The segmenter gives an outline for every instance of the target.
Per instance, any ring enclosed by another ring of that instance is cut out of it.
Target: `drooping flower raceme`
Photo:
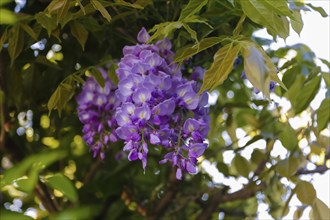
[[[109,90],[111,94],[108,98],[115,98],[114,104],[103,111],[102,120],[110,120],[108,133],[102,136],[107,136],[109,141],[120,139],[124,141],[124,146],[123,150],[128,152],[128,159],[132,161],[141,159],[143,168],[146,169],[148,151],[151,146],[162,146],[167,152],[159,163],[171,162],[176,168],[176,179],[181,179],[184,171],[194,175],[197,171],[197,158],[201,156],[207,147],[205,141],[209,128],[208,108],[204,107],[208,104],[208,93],[197,95],[201,84],[197,81],[202,78],[205,70],[199,67],[194,68],[191,76],[193,80],[189,80],[182,76],[183,68],[173,63],[174,54],[171,50],[171,42],[167,39],[159,41],[155,44],[145,44],[150,37],[144,28],[138,34],[139,45],[131,46],[126,46],[123,50],[124,57],[120,60],[116,73],[119,80],[117,89],[110,83],[112,89]],[[96,136],[98,142],[91,142],[85,130],[85,126],[89,128],[91,127],[82,116],[85,111],[78,110],[81,121],[85,124],[84,129],[85,134],[84,138],[97,154],[99,145],[103,146],[102,142],[101,133]],[[85,85],[81,97],[85,97],[87,92]],[[84,105],[85,101],[79,101],[79,108]],[[96,119],[91,124],[100,123]]]
[[[100,69],[100,71],[105,80],[105,84],[103,88],[91,77],[87,79],[83,87],[82,92],[78,95],[77,99],[78,105],[78,114],[80,121],[84,124],[83,129],[84,134],[83,138],[92,150],[95,158],[99,154],[104,159],[106,147],[109,142],[114,142],[118,139],[115,133],[111,128],[116,127],[116,122],[113,116],[114,114],[114,109],[120,105],[119,101],[115,96],[115,91],[117,88],[110,80],[105,70]]]

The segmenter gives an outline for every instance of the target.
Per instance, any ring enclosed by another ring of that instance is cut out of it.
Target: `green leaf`
[[[67,0],[52,0],[48,6],[47,6],[46,10],[50,13],[52,13],[54,11],[58,10],[63,7]]]
[[[104,78],[101,73],[97,68],[91,68],[90,70],[91,74],[101,87],[103,88],[105,84],[105,82]]]
[[[86,15],[86,13],[85,9],[80,0],[77,0],[79,6],[84,15]]]
[[[75,75],[73,74],[72,76],[74,80],[82,85],[86,82],[78,75]]]
[[[300,206],[302,207],[298,207],[295,211],[293,215],[293,220],[297,220],[301,218],[305,209],[305,206]]]
[[[120,5],[129,7],[137,9],[142,9],[145,7],[141,5],[136,2],[132,4],[132,3],[127,2],[123,0],[115,0],[115,4],[116,3]]]
[[[266,159],[266,154],[261,150],[257,148],[255,149],[254,149],[252,154],[251,155],[251,162],[255,164],[255,165],[259,165],[262,161]],[[260,137],[259,139],[261,139]]]
[[[288,178],[292,176],[296,173],[300,166],[299,160],[295,157],[289,157],[291,158],[287,158],[284,160],[279,161],[276,167],[277,172],[284,177],[286,177]]]
[[[16,212],[12,212],[5,209],[0,209],[0,219],[7,220],[32,220],[34,219],[29,216],[27,216],[22,213]]]
[[[119,80],[117,75],[116,72],[115,72],[118,67],[116,64],[112,64],[109,68],[108,71],[108,75],[111,81],[116,85],[118,85],[118,82]]]
[[[3,177],[0,182],[2,187],[9,184],[12,184],[13,181],[25,175],[31,169],[38,171],[38,172],[53,163],[65,157],[68,154],[64,151],[51,151],[49,152],[48,152],[32,155],[26,158],[25,159],[8,170],[4,171]]]
[[[301,32],[303,27],[303,22],[300,11],[293,11],[293,19],[291,19],[291,24],[293,29],[296,33],[300,35]]]
[[[316,198],[312,206],[312,210],[311,210],[309,215],[311,220],[326,220],[330,219],[330,210],[324,202],[317,198]]]
[[[59,173],[58,173],[45,179],[46,182],[45,183],[52,188],[57,190],[59,191],[72,202],[75,203],[78,201],[78,196],[77,191],[72,182],[65,176]]]
[[[38,55],[35,60],[35,62],[49,67],[52,68],[56,69],[57,70],[61,70],[61,67],[54,63],[49,61],[46,57],[42,55]]]
[[[151,35],[147,42],[148,43],[149,43],[158,38],[162,38],[166,37],[172,33],[172,31],[178,29],[182,27],[182,22],[178,21],[174,22],[166,22],[155,25],[149,32],[156,32],[152,35]]]
[[[8,51],[11,59],[11,65],[12,65],[14,61],[19,55],[22,52],[24,44],[24,34],[22,30],[21,30],[19,26],[15,26],[15,27],[11,29],[8,42],[9,43],[8,47]]]
[[[297,147],[298,146],[298,142],[295,131],[289,124],[285,124],[283,127],[282,133],[280,134],[279,139],[282,143],[282,144],[286,149],[290,151],[294,151]]]
[[[262,3],[262,4],[269,10],[274,12],[279,15],[286,16],[290,16],[291,14],[291,13],[288,7],[288,3],[287,0],[275,0],[277,1],[271,0],[263,0],[258,2]]]
[[[232,166],[234,166],[237,172],[242,176],[248,178],[250,171],[250,165],[246,158],[238,154],[236,154],[232,161]]]
[[[73,78],[71,77],[73,76],[69,76],[65,81],[60,84],[50,98],[47,105],[49,111],[51,111],[53,109],[57,109],[60,115],[62,109],[63,109],[67,102],[71,99],[74,94],[75,87]]]
[[[320,105],[320,107],[316,110],[317,118],[317,126],[318,132],[322,131],[327,125],[330,121],[330,112],[329,114],[330,106],[330,97],[326,97],[328,98],[324,99]]]
[[[234,43],[229,43],[223,47],[218,50],[214,56],[214,60],[211,66],[205,73],[202,86],[199,92],[200,93],[206,90],[213,90],[216,86],[221,85],[228,76],[231,71],[233,67],[234,62],[238,54],[241,49],[241,48],[240,44],[234,45]]]
[[[215,45],[220,43],[222,40],[222,38],[216,37],[209,37],[211,38],[206,38],[202,39],[199,43],[194,45],[190,47],[184,48],[178,51],[175,56],[174,61],[175,62],[181,62],[204,50],[209,48]]]
[[[265,55],[259,47],[258,47],[253,43],[249,41],[243,41],[242,43],[241,41],[242,47],[242,54],[244,58],[244,69],[246,76],[253,86],[259,90],[268,98],[270,98],[269,86],[271,78],[270,75],[269,71],[270,69],[266,63],[265,56]]]
[[[27,24],[25,23],[20,23],[20,27],[35,40],[37,40],[37,36],[33,29]]]
[[[69,10],[70,6],[70,0],[62,0],[63,2],[63,6],[58,9],[57,16],[57,21],[56,19],[57,24],[61,22],[60,21],[64,19],[66,16]],[[62,28],[64,26],[63,24]]]
[[[48,219],[52,220],[77,219],[94,219],[94,215],[95,217],[99,212],[100,214],[101,207],[96,205],[92,205],[90,206],[81,206],[77,208],[73,208],[62,211],[59,213],[54,214]]]
[[[70,26],[72,35],[77,39],[81,46],[83,51],[85,48],[85,44],[88,38],[88,32],[83,25],[76,21],[72,21],[74,22],[70,22]]]
[[[284,38],[288,37],[289,33],[288,24],[285,23],[288,22],[283,20],[284,17],[282,17],[277,14],[272,10],[266,7],[271,7],[267,3],[266,1],[250,0],[242,0],[240,1],[242,8],[243,12],[254,22],[261,25],[266,27],[271,32],[276,34],[283,38]],[[282,3],[275,3],[278,1],[271,1],[270,4],[284,4]]]
[[[320,58],[317,58],[321,60],[320,61],[324,64],[330,69],[330,62],[328,60]],[[330,73],[328,72],[327,71],[328,79],[328,84],[326,85],[330,84],[329,82],[330,80]]]
[[[2,51],[4,43],[8,40],[8,31],[6,28],[5,30],[0,38],[0,53]]]
[[[307,108],[307,107],[314,98],[318,91],[320,86],[321,78],[322,77],[318,76],[313,79],[309,81],[305,84],[300,92],[297,97],[296,100],[294,107],[295,109],[295,113],[298,114]]]
[[[246,16],[244,13],[240,18],[240,19],[235,28],[233,32],[234,37],[235,36],[238,36],[240,33],[242,29],[244,21],[245,21],[246,17]]]
[[[316,192],[312,184],[308,182],[304,181],[300,181],[296,186],[295,191],[299,200],[303,203],[308,205],[312,205],[314,202],[316,198]]]
[[[294,106],[295,106],[297,96],[299,95],[303,86],[305,79],[305,77],[300,74],[299,74],[295,76],[297,77],[292,78],[294,79],[294,80],[292,84],[291,84],[289,89],[285,95],[291,102],[293,107]],[[287,74],[291,74],[291,70],[291,69],[289,70],[288,70],[285,75],[285,79],[288,79],[289,77],[289,75],[286,75]],[[295,68],[292,69],[293,70],[295,70]],[[284,76],[283,78],[284,80]]]
[[[14,0],[0,0],[0,6],[7,4],[13,1]]]
[[[37,184],[39,177],[39,170],[37,169],[31,169],[29,173],[27,178],[22,178],[15,181],[18,190],[28,193],[31,193],[34,189],[36,184]]]
[[[305,4],[314,10],[315,11],[319,12],[322,17],[328,17],[328,15],[324,10],[322,7],[318,7],[314,6],[313,5],[309,3],[310,4]]]
[[[111,16],[103,5],[97,0],[91,0],[91,2],[94,8],[99,11],[104,18],[109,22],[111,21]]]
[[[53,30],[54,30],[58,27],[57,26],[55,19],[49,16],[48,16],[41,12],[39,12],[39,13],[35,15],[35,17],[37,21],[43,28],[47,30],[47,31],[49,38],[51,34]]]
[[[194,30],[190,28],[190,26],[184,23],[183,22],[183,26],[190,35],[193,40],[197,43],[198,43],[197,34]]]
[[[17,19],[16,14],[11,11],[6,9],[0,8],[0,24],[11,24],[9,25],[16,23],[17,21]]]
[[[201,10],[201,8],[207,4],[208,0],[190,0],[188,4],[182,10],[179,19],[179,21],[183,21],[186,18],[190,16],[195,14]]]

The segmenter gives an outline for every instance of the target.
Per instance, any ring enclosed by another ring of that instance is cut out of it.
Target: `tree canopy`
[[[270,44],[279,39],[286,39],[292,30],[299,34],[303,27],[302,12],[317,13],[324,17],[328,16],[323,9],[298,0],[118,0],[111,1],[98,0],[38,0],[22,1],[0,0],[0,95],[1,219],[114,219],[219,219],[257,218],[259,204],[267,204],[269,213],[275,220],[287,216],[289,209],[295,209],[294,218],[299,219],[307,207],[311,207],[310,219],[330,219],[330,210],[316,195],[316,190],[306,177],[327,172],[329,168],[330,152],[329,136],[330,104],[330,73],[320,69],[317,59],[330,69],[329,60],[319,59],[307,45],[298,44],[272,50]],[[273,40],[258,37],[253,33],[265,28]],[[320,92],[323,98],[316,110],[310,104]],[[295,195],[302,204],[294,208],[288,204]],[[298,119],[307,123],[294,124]],[[215,179],[216,174],[222,178],[220,182]]]

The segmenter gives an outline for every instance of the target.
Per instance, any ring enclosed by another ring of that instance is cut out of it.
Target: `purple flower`
[[[140,106],[142,107],[137,107],[135,110],[135,115],[141,120],[149,120],[151,116],[151,112],[149,107],[147,106],[149,105],[144,104],[146,105]]]
[[[79,118],[84,125],[84,140],[93,149],[94,155],[99,155],[103,158],[105,150],[110,142],[123,140],[123,151],[128,151],[128,161],[140,160],[144,171],[147,165],[148,148],[157,145],[163,146],[166,153],[160,163],[170,162],[176,169],[176,178],[182,180],[184,173],[197,174],[197,158],[203,154],[207,146],[204,142],[209,129],[208,102],[208,93],[197,94],[201,85],[197,80],[202,79],[205,71],[202,67],[194,67],[191,75],[192,81],[182,76],[186,68],[172,63],[175,54],[171,50],[172,44],[167,38],[154,44],[145,44],[150,37],[144,27],[137,36],[139,44],[132,46],[126,46],[122,49],[124,55],[118,64],[116,72],[119,80],[117,88],[108,78],[106,71],[102,70],[102,74],[106,80],[106,85],[103,89],[93,80],[87,80],[78,99],[78,112]]]
[[[142,28],[138,34],[137,38],[139,43],[146,43],[150,37],[150,36],[146,30],[145,28]]]
[[[137,104],[142,104],[150,100],[151,96],[151,91],[150,91],[147,89],[143,87],[139,88],[134,92],[134,93],[132,98],[136,105]]]

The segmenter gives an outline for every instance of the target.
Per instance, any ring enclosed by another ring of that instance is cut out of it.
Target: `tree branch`
[[[178,180],[176,179],[175,170],[176,169],[172,169],[169,179],[169,185],[164,194],[162,198],[157,202],[156,203],[154,207],[148,215],[148,219],[151,220],[153,220],[162,215],[167,209],[173,200],[177,192],[177,188]]]
[[[212,214],[218,209],[218,205],[221,203],[245,199],[253,197],[257,192],[262,190],[265,186],[263,183],[256,185],[254,183],[250,183],[240,190],[237,191],[233,193],[225,193],[222,191],[218,191],[209,201],[206,205],[205,207],[197,218],[197,220],[206,220],[211,219]]]
[[[318,166],[314,169],[313,170],[309,170],[305,168],[303,168],[299,169],[296,173],[296,175],[301,175],[314,174],[316,173],[323,174],[327,171],[330,170],[330,168],[325,165],[322,165]]]

